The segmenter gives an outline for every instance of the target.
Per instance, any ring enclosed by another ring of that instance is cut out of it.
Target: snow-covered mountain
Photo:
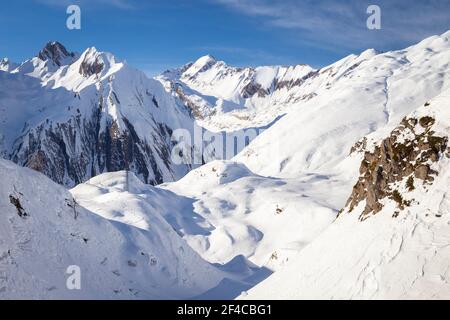
[[[317,96],[308,101],[297,105],[284,117],[263,133],[245,150],[235,159],[246,164],[253,171],[264,176],[289,177],[301,176],[306,173],[318,173],[326,175],[348,172],[348,168],[340,165],[346,158],[355,142],[373,132],[388,133],[408,114],[416,108],[450,87],[450,32],[439,36],[434,36],[406,49],[377,55],[372,51],[367,51],[358,56],[351,56],[319,71],[317,79],[311,79],[310,85],[305,84],[305,89],[313,90]],[[357,173],[357,166],[351,165],[353,171]]]
[[[144,182],[154,184],[177,180],[194,168],[213,159],[223,159],[223,146],[212,146],[211,141],[223,139],[228,135],[233,137],[243,135],[239,130],[230,130],[229,135],[225,132],[210,132],[200,122],[188,101],[178,92],[167,91],[159,81],[146,77],[144,73],[131,67],[111,54],[92,47],[79,54],[71,52],[58,42],[49,42],[36,56],[15,67],[6,59],[2,63],[0,98],[0,119],[4,125],[0,130],[0,152],[2,156],[19,164],[42,172],[58,183],[72,187],[104,172],[112,172],[129,168]],[[232,156],[243,149],[248,142],[235,144]],[[180,142],[185,141],[184,155],[175,148]],[[192,154],[190,161],[177,161],[181,157],[188,157]],[[186,139],[186,133],[197,141]],[[179,131],[185,134],[179,136]],[[174,158],[172,152],[177,153]]]
[[[337,220],[328,229],[301,252],[290,265],[241,297],[249,299],[271,298],[282,299],[320,298],[325,299],[450,299],[450,246],[450,149],[449,145],[450,125],[450,91],[446,91],[405,118],[390,134],[377,142],[365,144],[361,149],[365,155],[360,168],[360,175],[346,206]]]
[[[2,180],[0,187],[0,299],[102,299],[163,299],[192,298],[214,287],[223,280],[225,273],[200,258],[175,232],[157,211],[149,212],[128,192],[120,192],[124,187],[124,174],[119,173],[97,177],[95,183],[105,186],[97,191],[103,195],[101,206],[102,212],[111,211],[117,216],[125,216],[130,209],[145,211],[149,224],[134,224],[129,221],[119,222],[101,217],[97,207],[93,205],[87,207],[77,202],[69,192],[41,174],[26,168],[22,168],[8,161],[0,160],[0,173]],[[81,290],[69,290],[66,286],[68,266],[78,266],[81,270]],[[129,182],[131,191],[135,191],[142,183],[130,172]],[[107,186],[116,191],[108,193]]]
[[[236,157],[230,161],[214,162],[193,171],[179,181],[161,186],[181,195],[195,199],[194,211],[211,224],[212,232],[200,233],[185,232],[184,238],[206,259],[214,262],[227,261],[235,255],[243,254],[256,264],[276,269],[294,256],[323,230],[327,228],[345,204],[358,176],[358,168],[364,154],[359,151],[365,140],[377,141],[395,128],[402,119],[411,112],[448,88],[450,84],[450,48],[449,33],[427,39],[416,45],[404,50],[379,54],[370,49],[359,55],[352,55],[328,67],[312,72],[295,86],[272,90],[265,99],[300,94],[311,94],[311,99],[292,104],[287,100],[283,102],[284,116],[270,126]],[[172,82],[184,87],[195,86],[205,94],[210,94],[219,78],[230,76],[224,83],[232,83],[232,76],[236,69],[228,73],[224,64],[207,57],[176,72],[166,73],[165,78],[172,76]],[[208,88],[206,79],[201,88],[200,80],[208,74],[212,84]],[[241,111],[248,112],[250,107],[242,105]],[[218,90],[217,96],[225,94]],[[205,67],[199,67],[207,60]]]
[[[201,125],[212,131],[218,131],[222,130],[229,131],[252,127],[260,127],[269,124],[284,112],[289,105],[312,98],[314,94],[304,94],[298,90],[289,90],[301,86],[305,80],[314,75],[316,71],[307,65],[288,66],[267,66],[255,68],[239,68],[228,66],[224,61],[218,61],[213,57],[209,55],[199,58],[195,63],[190,63],[179,69],[167,71],[157,78],[165,86],[167,90],[175,92],[186,102]]]
[[[191,200],[191,208],[182,210],[171,210],[166,218],[191,246],[207,260],[216,263],[225,263],[239,255],[245,256],[254,264],[275,270],[286,262],[292,254],[300,250],[326,228],[336,217],[338,203],[325,191],[334,183],[312,176],[297,180],[269,178],[253,174],[245,165],[232,161],[214,161],[192,171],[184,178],[174,183],[164,184],[159,187]],[[189,227],[193,215],[199,217],[194,220],[199,221],[196,228]]]
[[[329,66],[316,70],[306,65],[236,68],[208,56],[151,79],[109,54],[90,48],[80,54],[70,52],[57,42],[50,43],[34,58],[0,72],[0,150],[5,158],[44,173],[58,183],[74,188],[68,193],[52,184],[49,188],[74,198],[88,215],[96,214],[104,221],[144,232],[155,232],[165,243],[163,254],[183,268],[185,261],[174,248],[187,242],[192,263],[211,273],[211,278],[179,287],[184,297],[233,297],[275,272],[269,278],[241,298],[416,298],[448,297],[448,206],[449,115],[447,105],[450,86],[450,32],[429,38],[404,50],[381,53],[371,50],[347,57]],[[184,130],[193,137],[200,132],[209,141],[185,141],[187,153],[173,147],[180,142],[172,134]],[[174,162],[173,153],[186,159],[199,148],[207,150],[196,164]],[[244,140],[223,157],[223,144],[243,136]],[[4,198],[9,211],[18,201]],[[244,134],[247,130],[256,132],[253,142]],[[167,240],[158,230],[172,229]],[[41,192],[36,181],[28,192]],[[14,191],[6,181],[5,195]],[[1,162],[8,168],[16,169],[8,162]],[[120,247],[111,255],[121,255]],[[153,231],[154,223],[162,228]],[[13,198],[23,202],[14,192]]]
[[[168,71],[153,80],[109,54],[90,48],[79,54],[71,52],[57,42],[48,43],[35,58],[26,61],[10,72],[1,72],[2,92],[0,103],[1,120],[7,125],[1,130],[0,146],[3,156],[19,164],[39,170],[57,182],[71,187],[103,172],[122,170],[128,167],[145,182],[153,184],[177,180],[196,167],[189,163],[175,164],[171,156],[176,143],[172,134],[179,129],[186,130],[194,137],[194,127],[200,128],[200,132],[219,132],[224,138],[238,136],[247,129],[255,129],[250,135],[252,139],[265,130],[236,160],[244,163],[253,171],[264,176],[288,177],[304,175],[305,171],[327,175],[336,173],[336,163],[344,159],[349,150],[358,139],[380,128],[390,128],[416,105],[424,102],[438,94],[448,86],[449,45],[448,34],[431,38],[404,50],[382,54],[370,49],[359,55],[351,55],[330,66],[315,70],[305,65],[283,67],[234,68],[208,55],[177,70]],[[198,165],[211,160],[224,158],[220,145],[199,156]],[[224,156],[229,160],[249,143],[244,133],[245,143],[240,143]],[[200,146],[188,145],[192,151]],[[201,145],[208,145],[209,141],[200,141]],[[12,87],[17,92],[11,97]],[[295,134],[301,128],[303,134]]]
[[[42,172],[60,184],[74,186],[100,173],[122,170],[128,168],[134,172],[145,182],[155,184],[180,178],[190,170],[190,165],[174,165],[171,160],[171,152],[175,143],[171,137],[172,132],[179,128],[193,129],[193,122],[186,108],[166,92],[159,82],[148,78],[141,72],[116,59],[113,55],[90,48],[80,55],[70,52],[57,42],[48,44],[36,57],[23,63],[11,72],[0,72],[0,105],[2,154],[17,163]]]

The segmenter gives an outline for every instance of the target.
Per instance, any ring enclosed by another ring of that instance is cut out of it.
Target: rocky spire
[[[40,60],[47,61],[51,60],[51,61],[58,66],[61,66],[65,64],[69,64],[73,61],[75,57],[75,53],[69,51],[59,42],[54,41],[52,42],[48,42],[43,49],[39,52],[38,56]]]

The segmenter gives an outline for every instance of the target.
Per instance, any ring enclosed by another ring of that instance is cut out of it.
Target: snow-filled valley
[[[233,299],[347,299],[450,298],[449,173],[450,31],[402,50],[383,53],[368,50],[317,70],[306,65],[235,68],[209,55],[151,79],[114,56],[91,47],[80,54],[71,52],[58,42],[48,43],[37,56],[18,65],[4,58],[0,65],[0,166],[0,298],[87,299]],[[81,267],[82,290],[66,289],[67,267],[74,265]],[[194,138],[183,141],[177,134],[182,130]],[[225,149],[225,144],[245,136],[243,141]],[[194,154],[201,162],[184,161]],[[253,139],[247,139],[246,130],[255,131]],[[182,152],[175,148],[182,142],[185,147]],[[194,139],[201,132],[200,143]]]

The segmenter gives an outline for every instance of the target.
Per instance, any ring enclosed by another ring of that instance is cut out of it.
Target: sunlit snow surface
[[[78,108],[82,114],[90,112],[100,98],[110,99],[116,93],[122,103],[108,103],[104,114],[120,122],[123,116],[131,120],[142,140],[151,140],[157,122],[176,128],[191,127],[196,123],[211,131],[230,131],[269,125],[268,129],[232,160],[211,162],[190,172],[178,181],[154,187],[145,185],[131,172],[107,173],[93,178],[69,191],[33,171],[18,167],[7,161],[0,160],[0,298],[98,298],[121,299],[234,298],[242,291],[249,291],[241,297],[284,299],[309,298],[449,298],[450,240],[448,158],[439,159],[439,175],[426,193],[417,190],[415,196],[420,204],[407,209],[396,219],[392,218],[393,204],[388,202],[382,212],[362,223],[357,221],[359,213],[345,214],[335,221],[337,213],[345,204],[357,177],[361,155],[350,151],[355,142],[366,135],[373,142],[381,141],[407,115],[449,88],[450,41],[448,33],[425,40],[405,50],[378,54],[372,50],[345,58],[318,71],[306,66],[285,67],[233,68],[209,56],[203,57],[183,71],[172,71],[154,80],[116,60],[112,55],[89,48],[72,64],[53,69],[34,58],[12,71],[5,65],[1,72],[0,149],[5,155],[20,133],[25,122],[32,127],[50,121],[65,121],[73,116]],[[439,128],[447,136],[449,131],[448,94],[444,93],[432,102]],[[80,78],[76,73],[83,59],[90,61],[102,60],[107,67],[98,77]],[[197,104],[201,117],[194,119],[179,110],[182,104],[172,86],[176,81],[188,98]],[[71,291],[66,288],[66,268],[78,264],[82,270],[82,291]],[[165,182],[180,178],[187,168],[171,168],[163,172]],[[263,92],[246,98],[242,93],[250,82]],[[18,198],[27,215],[20,217],[10,197]],[[142,102],[136,88],[141,92],[152,92]],[[276,87],[274,83],[301,83]],[[155,96],[160,107],[149,102]],[[80,95],[74,100],[72,90]],[[77,202],[74,212],[72,196]],[[66,111],[69,104],[76,108]]]
[[[8,161],[0,160],[0,170],[2,181],[0,188],[0,298],[24,298],[41,299],[64,298],[87,299],[91,298],[124,299],[136,299],[191,298],[217,285],[223,278],[223,273],[200,258],[176,233],[160,214],[155,212],[147,216],[149,225],[145,228],[128,223],[117,222],[103,218],[79,204],[74,207],[72,195],[62,187],[40,174],[28,169],[19,167]],[[124,202],[110,201],[103,205],[103,210],[125,215],[139,209],[139,203],[132,203],[132,197],[125,194],[121,197],[111,193],[115,198]],[[66,271],[71,264],[81,267],[81,290],[68,290],[65,283],[69,276]],[[15,206],[10,203],[10,196],[18,198],[26,214],[20,217]]]
[[[289,266],[281,270],[242,297],[246,299],[309,299],[313,298],[328,299],[450,299],[450,159],[447,151],[432,168],[438,173],[430,186],[417,185],[415,190],[408,193],[408,199],[414,199],[414,204],[402,211],[396,219],[392,217],[397,208],[395,201],[386,199],[382,211],[362,222],[357,219],[364,208],[363,203],[352,213],[344,211],[340,218],[300,253]],[[431,101],[429,106],[420,108],[411,115],[416,118],[429,116],[437,120],[433,130],[439,136],[448,138],[450,134],[450,93],[448,91]]]

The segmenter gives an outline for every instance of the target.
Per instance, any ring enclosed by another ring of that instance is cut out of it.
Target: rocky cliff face
[[[364,201],[364,208],[359,219],[364,220],[371,215],[376,214],[382,210],[384,201],[388,199],[395,201],[399,210],[403,210],[415,203],[415,199],[409,199],[404,195],[411,192],[417,187],[423,187],[432,184],[439,172],[434,169],[434,165],[444,156],[450,156],[450,148],[448,148],[448,133],[443,132],[436,129],[436,115],[423,115],[404,118],[400,125],[386,138],[374,146],[373,150],[365,151],[360,170],[360,176],[347,203],[346,209],[351,212]],[[368,149],[367,139],[362,139],[352,151]],[[431,109],[432,105],[428,102],[423,109]],[[398,215],[398,210],[393,216]]]
[[[50,122],[35,127],[21,137],[10,158],[17,163],[43,173],[58,183],[72,187],[104,172],[112,172],[128,169],[132,171],[146,183],[151,184],[159,184],[167,180],[174,180],[177,174],[172,170],[170,157],[171,145],[170,139],[171,129],[163,125],[152,136],[153,140],[148,142],[139,137],[130,121],[126,118],[122,118],[125,128],[119,128],[117,121],[105,118],[101,103],[88,118],[78,114],[62,124]]]

